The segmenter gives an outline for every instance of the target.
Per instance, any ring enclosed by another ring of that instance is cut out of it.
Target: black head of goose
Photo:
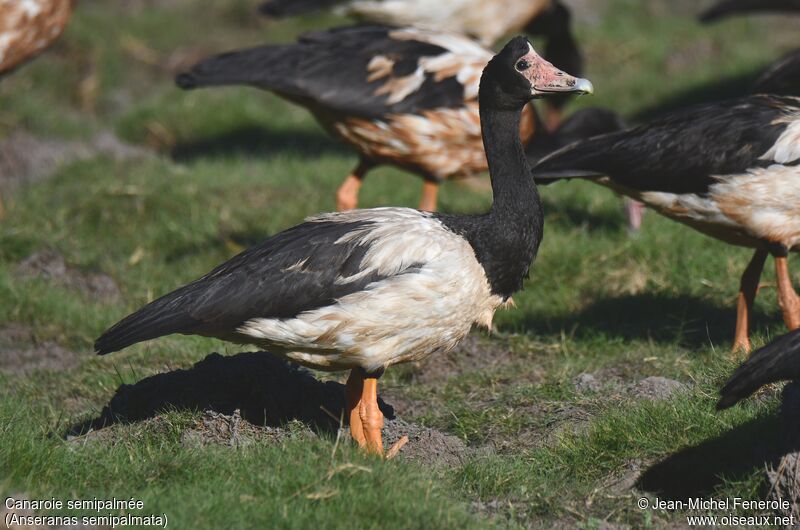
[[[591,83],[563,73],[539,57],[525,38],[515,38],[485,67],[480,86],[480,104],[483,132],[495,196],[492,210],[484,215],[446,216],[405,208],[380,208],[319,215],[274,236],[227,261],[203,277],[152,302],[110,328],[94,343],[97,354],[112,353],[135,343],[175,333],[210,336],[233,342],[255,344],[296,363],[324,370],[351,370],[347,383],[346,403],[353,437],[371,452],[382,453],[382,417],[377,406],[377,379],[387,366],[452,350],[474,324],[490,326],[494,311],[520,287],[540,243],[542,231],[541,208],[519,136],[519,119],[523,106],[531,99],[565,91],[591,92]]]

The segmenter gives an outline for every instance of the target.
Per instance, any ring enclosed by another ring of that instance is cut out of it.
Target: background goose
[[[800,0],[723,0],[702,13],[698,18],[705,23],[710,23],[729,16],[751,12],[773,12],[800,11]]]
[[[483,149],[477,99],[480,74],[492,53],[466,37],[427,30],[359,25],[303,35],[296,44],[264,46],[227,53],[202,61],[175,80],[184,89],[221,85],[249,85],[268,90],[307,108],[327,131],[356,149],[359,154],[358,164],[337,191],[337,207],[341,210],[356,208],[361,184],[368,171],[377,165],[390,164],[409,170],[425,179],[419,208],[429,211],[436,210],[438,186],[442,180],[477,175],[487,170],[487,159]],[[540,134],[546,135],[531,105],[525,108],[520,127],[523,144]],[[585,135],[617,129],[616,118],[603,123],[593,120]],[[572,127],[572,134],[580,134]]]
[[[752,394],[765,385],[776,382],[800,378],[800,329],[782,336],[756,351],[743,363],[738,367],[720,391],[721,397],[717,405],[718,410],[729,408]]]
[[[70,17],[73,6],[73,0],[0,0],[0,74],[6,73],[39,54],[51,45],[62,33]]]
[[[560,4],[560,0],[443,0],[436,2],[425,0],[300,0],[268,0],[259,7],[260,12],[271,17],[293,16],[313,11],[337,7],[339,12],[363,22],[385,24],[395,26],[409,26],[438,31],[451,32],[472,37],[487,46],[491,46],[505,35],[524,30],[536,17]]]
[[[800,48],[790,52],[765,70],[759,77],[754,86],[753,92],[757,93],[767,93],[785,95],[800,96]]]
[[[789,97],[757,95],[718,103],[691,107],[638,127],[577,142],[544,158],[534,168],[535,179],[542,182],[574,178],[586,178],[644,203],[661,213],[727,243],[756,248],[755,253],[741,280],[734,348],[750,349],[748,333],[751,312],[765,258],[769,252],[774,256],[778,281],[778,297],[786,325],[792,330],[800,326],[800,301],[792,286],[787,266],[787,253],[800,247],[800,99]]]
[[[72,0],[0,0],[0,79],[20,65],[36,56],[50,46],[62,33],[70,17],[73,6]],[[5,209],[1,194],[0,197],[0,218],[5,217]]]
[[[765,69],[756,82],[753,88],[753,93],[765,93],[800,96],[800,48],[788,53],[779,60]],[[774,12],[800,13],[800,0],[728,0],[720,3],[711,8],[700,16],[700,20],[706,23],[715,22],[728,16],[733,16],[745,13]]]
[[[490,326],[494,311],[521,288],[542,238],[543,219],[539,200],[519,134],[523,106],[533,98],[566,91],[591,92],[590,82],[567,75],[539,57],[525,38],[517,37],[485,66],[479,93],[482,128],[495,200],[490,211],[479,215],[441,215],[404,208],[381,208],[320,215],[278,234],[226,262],[203,277],[156,300],[116,324],[95,342],[97,354],[107,354],[142,341],[174,333],[204,335],[241,343],[256,344],[297,363],[324,370],[351,370],[345,391],[352,436],[371,451],[382,453],[382,416],[377,405],[377,379],[388,366],[451,350],[475,324]]]
[[[327,9],[338,5],[339,12],[365,23],[413,27],[468,36],[477,40],[486,47],[490,47],[502,37],[523,30],[526,34],[545,37],[544,57],[556,66],[580,76],[584,68],[582,54],[572,34],[570,10],[559,0],[441,0],[433,3],[428,0],[372,0],[368,1],[324,0],[271,0],[260,7],[261,12],[269,16],[276,17],[295,15],[318,9]],[[551,131],[559,125],[563,108],[570,96],[562,95],[548,99],[545,120]]]

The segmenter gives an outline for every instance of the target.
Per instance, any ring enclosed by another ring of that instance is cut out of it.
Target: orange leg
[[[351,371],[346,384],[346,406],[349,417],[351,435],[360,447],[371,453],[383,456],[382,428],[384,423],[384,418],[377,401],[377,377],[370,377],[365,375],[362,369],[354,367]],[[387,459],[392,459],[409,440],[407,436],[402,436],[389,450],[386,454]]]
[[[358,165],[352,173],[347,177],[337,190],[336,200],[337,204],[337,210],[344,211],[354,209],[358,206],[358,200],[360,188],[363,182],[363,178],[372,165],[364,161],[360,161]]]
[[[423,183],[422,197],[420,202],[419,209],[425,211],[435,212],[437,208],[437,197],[439,188],[439,184],[435,182],[425,180]]]
[[[363,388],[358,410],[366,440],[366,450],[371,453],[383,455],[382,430],[384,419],[377,402],[377,378],[371,377],[365,377],[363,381]]]
[[[740,285],[740,290],[737,303],[737,314],[736,329],[733,350],[734,353],[739,352],[749,353],[751,349],[751,345],[749,339],[749,332],[750,328],[753,304],[758,290],[759,281],[767,255],[767,251],[763,249],[757,249],[741,278]]]
[[[345,404],[350,426],[351,436],[358,444],[361,448],[366,445],[366,441],[359,412],[359,407],[363,390],[363,384],[364,380],[362,371],[357,368],[351,370],[349,377],[348,377],[345,389]]]
[[[788,268],[787,256],[776,256],[775,261],[778,289],[778,298],[779,304],[783,312],[784,321],[789,330],[800,328],[800,298],[794,290]]]

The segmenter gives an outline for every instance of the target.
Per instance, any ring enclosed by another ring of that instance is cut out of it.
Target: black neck
[[[541,212],[540,200],[520,136],[521,109],[493,109],[483,105],[480,112],[483,142],[487,158],[494,199],[491,212],[494,217],[505,220],[532,220],[532,214]]]
[[[491,178],[494,200],[491,211],[484,215],[472,216],[440,216],[443,223],[470,243],[491,287],[492,292],[506,299],[520,289],[537,251],[543,232],[543,219],[540,199],[536,189],[520,138],[521,108],[501,108],[482,104],[480,114],[483,139]]]

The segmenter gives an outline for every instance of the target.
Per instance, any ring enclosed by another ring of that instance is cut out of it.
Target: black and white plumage
[[[550,182],[561,179],[582,178],[591,180],[644,203],[662,214],[725,242],[757,249],[753,265],[759,274],[767,251],[785,262],[786,253],[800,248],[800,99],[768,95],[756,95],[722,102],[690,107],[641,126],[580,141],[543,158],[533,169],[537,182]],[[800,303],[784,288],[784,316],[790,326],[800,325]],[[737,343],[747,349],[746,337],[741,324],[737,328]]]
[[[744,362],[738,367],[720,391],[721,397],[717,405],[718,410],[729,408],[752,394],[765,385],[776,382],[800,379],[800,330],[796,330],[780,337],[756,351]]]
[[[95,343],[99,354],[109,353],[137,342],[172,333],[208,335],[240,343],[253,343],[304,365],[320,369],[340,370],[359,367],[372,374],[393,364],[453,348],[474,323],[489,324],[494,309],[503,301],[502,293],[494,292],[468,241],[451,231],[442,219],[425,212],[401,208],[381,208],[320,215],[275,236],[237,256],[200,279],[144,307],[107,332]]]
[[[334,8],[341,14],[349,16],[363,23],[413,27],[426,30],[464,35],[477,40],[486,47],[490,47],[500,38],[519,31],[545,38],[544,57],[559,68],[580,75],[583,70],[583,57],[571,30],[571,11],[559,0],[445,0],[343,0],[270,0],[259,7],[262,13],[275,17],[291,16],[314,10]],[[570,96],[563,94],[549,99],[545,120],[549,129],[554,130],[560,123],[562,110]]]
[[[519,134],[522,108],[530,99],[564,91],[589,92],[592,84],[565,74],[540,58],[525,38],[515,38],[488,64],[482,77],[479,96],[482,128],[494,194],[492,211],[479,215],[441,215],[404,208],[381,208],[320,215],[272,237],[228,261],[205,276],[153,302],[116,324],[95,342],[97,354],[110,353],[141,341],[175,333],[204,335],[241,343],[252,343],[298,363],[321,369],[352,369],[357,378],[353,388],[375,389],[373,381],[389,365],[451,350],[475,323],[489,326],[495,309],[521,287],[541,240],[543,219],[539,200]],[[364,422],[364,433],[378,424]],[[358,439],[360,422],[352,433]],[[360,400],[375,401],[365,394]]]
[[[800,0],[723,0],[705,11],[699,16],[699,20],[704,23],[711,23],[730,16],[739,15],[745,13],[768,12],[778,13],[783,12],[800,11]]]
[[[459,35],[412,28],[395,28],[383,26],[356,26],[311,33],[300,37],[296,44],[263,46],[231,52],[204,60],[176,78],[177,85],[185,89],[224,85],[248,85],[271,91],[308,109],[326,130],[358,151],[359,163],[337,192],[337,206],[342,210],[356,208],[360,185],[367,172],[376,165],[391,164],[413,172],[426,180],[421,209],[436,209],[436,185],[446,179],[473,176],[486,171],[487,165],[481,137],[477,98],[480,73],[491,57],[491,52],[470,39]],[[520,126],[524,143],[535,142],[540,133],[546,133],[532,107],[527,106]]]

